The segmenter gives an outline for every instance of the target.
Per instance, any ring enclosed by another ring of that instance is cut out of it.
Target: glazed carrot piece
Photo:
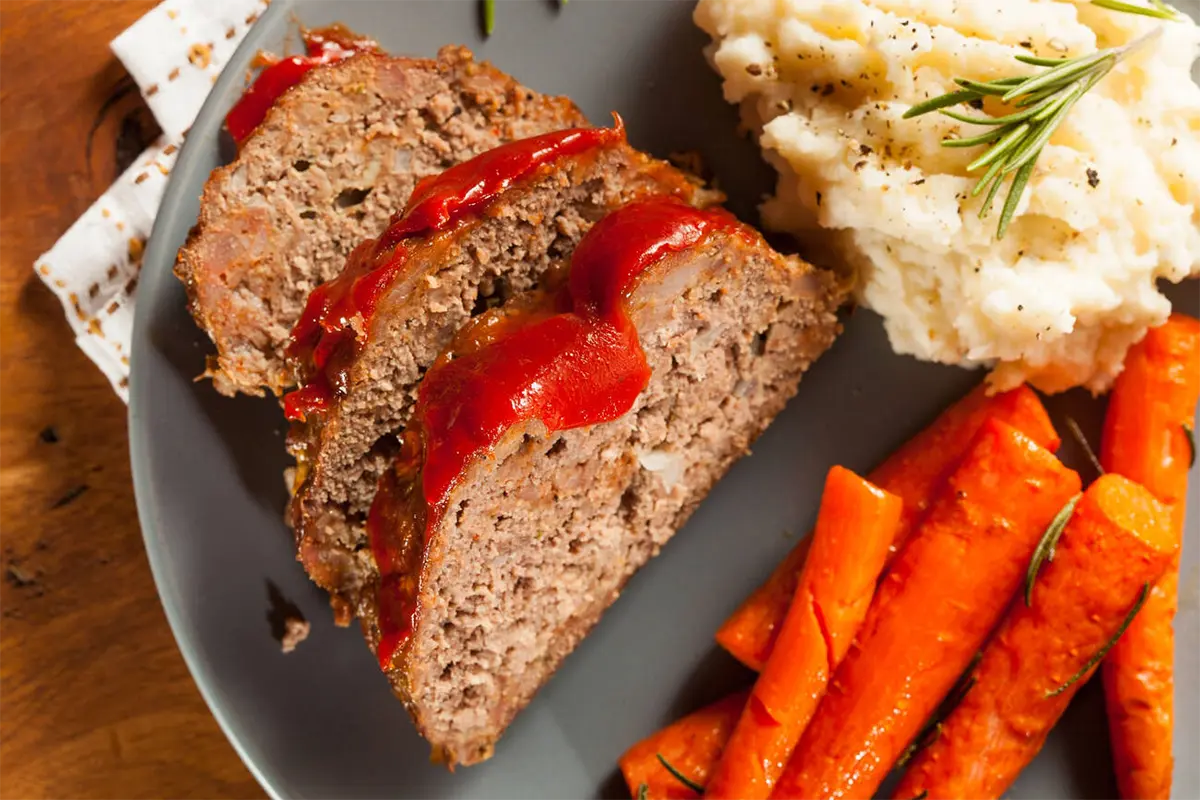
[[[721,626],[715,635],[716,643],[751,670],[761,671],[774,647],[776,637],[790,606],[810,545],[812,537],[811,533],[794,546],[770,575],[733,613]]]
[[[1171,511],[1140,485],[1111,473],[1098,479],[1082,496],[1056,547],[1054,559],[1043,566],[1034,584],[1031,605],[1015,600],[996,633],[984,649],[965,696],[943,722],[934,741],[918,753],[892,796],[900,800],[923,796],[933,800],[965,798],[999,798],[1041,748],[1073,696],[1095,670],[1110,643],[1132,622],[1150,585],[1167,570],[1180,549],[1171,524]]]
[[[992,396],[987,395],[985,386],[981,385],[942,413],[933,423],[911,439],[866,477],[870,482],[904,500],[904,514],[893,552],[897,549],[925,512],[933,497],[956,466],[984,422],[991,417],[1011,425],[1047,450],[1055,451],[1061,443],[1045,409],[1035,393],[1026,386]],[[725,622],[716,635],[717,643],[750,669],[761,670],[769,655],[794,593],[811,537],[807,537],[796,546],[763,584]]]
[[[1185,425],[1192,427],[1200,388],[1200,320],[1174,313],[1165,325],[1151,330],[1127,355],[1124,369],[1111,392],[1101,447],[1101,462],[1106,471],[1120,474],[1142,484],[1161,501],[1173,506],[1175,535],[1182,541],[1187,475],[1192,456]],[[1174,632],[1172,623],[1177,609],[1178,564],[1174,564],[1155,585],[1136,620],[1107,658],[1102,669],[1117,782],[1122,798],[1168,799],[1172,776]]]
[[[846,654],[865,617],[900,521],[903,501],[837,465],[828,474],[810,550],[795,595],[771,655],[752,689],[751,695],[707,785],[705,796],[735,800],[766,799],[823,695],[831,675]]]
[[[729,737],[747,700],[748,692],[738,692],[684,717],[634,745],[618,761],[632,796],[637,799],[641,785],[646,787],[646,797],[652,800],[690,800],[701,795],[670,773],[660,760],[659,755],[689,780],[701,786],[707,783],[710,773]]]
[[[1080,477],[1022,433],[996,420],[988,420],[930,508],[928,514],[891,564],[876,593],[853,648],[837,671],[771,796],[782,798],[870,798],[898,757],[955,682],[1002,615],[1022,579],[1032,553],[1051,520],[1080,489]]]

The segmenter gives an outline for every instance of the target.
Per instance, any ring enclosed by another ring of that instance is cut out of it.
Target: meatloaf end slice
[[[444,234],[406,242],[409,261],[372,316],[345,379],[346,391],[323,412],[293,425],[288,444],[298,463],[297,482],[288,514],[296,534],[299,557],[313,581],[330,592],[338,621],[348,623],[354,611],[370,559],[364,524],[379,480],[396,450],[397,436],[408,420],[421,376],[464,323],[485,309],[541,285],[543,278],[560,270],[578,242],[598,219],[627,202],[651,195],[671,194],[698,206],[720,201],[720,194],[705,189],[683,173],[618,141],[586,154],[561,158],[499,195],[482,213]]]
[[[615,599],[630,576],[671,538],[713,486],[795,394],[803,371],[830,346],[839,330],[835,312],[845,292],[831,275],[773,251],[760,237],[721,233],[692,250],[668,257],[643,279],[633,296],[631,313],[652,374],[630,411],[615,421],[553,433],[538,421],[510,427],[490,453],[475,457],[460,475],[430,536],[419,573],[416,622],[387,675],[423,734],[449,763],[471,764],[489,757],[500,734]],[[372,647],[378,649],[381,625],[366,591],[362,625]]]
[[[199,220],[178,256],[175,272],[187,287],[192,315],[217,346],[206,371],[220,393],[279,394],[294,383],[283,355],[292,328],[312,288],[336,276],[354,245],[381,232],[392,212],[404,206],[417,181],[507,141],[587,123],[569,99],[536,94],[486,63],[475,62],[467,49],[448,45],[435,60],[391,57],[368,52],[314,70],[279,99],[230,165],[215,170],[203,191]]]

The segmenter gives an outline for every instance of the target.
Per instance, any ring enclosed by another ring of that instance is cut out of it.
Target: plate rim
[[[150,314],[134,314],[130,360],[129,399],[127,418],[130,463],[138,522],[156,591],[173,637],[193,681],[214,719],[244,765],[272,800],[286,798],[272,775],[254,759],[239,727],[231,720],[218,696],[217,685],[185,621],[181,601],[170,584],[165,554],[160,546],[160,511],[147,435],[143,429],[141,408],[150,402],[148,396],[150,383],[138,366],[151,344],[148,330]],[[218,133],[232,85],[244,81],[244,74],[262,43],[274,34],[282,16],[292,13],[294,0],[273,0],[235,49],[203,103],[188,133],[200,134],[186,137],[165,189],[148,241],[142,266],[140,292],[157,295],[161,281],[175,280],[173,268],[177,252],[166,229],[193,182],[188,176],[197,171],[201,144],[210,130]]]

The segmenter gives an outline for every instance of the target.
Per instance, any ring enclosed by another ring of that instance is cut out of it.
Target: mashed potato
[[[1102,9],[1078,0],[700,0],[694,19],[714,40],[709,57],[723,76],[726,99],[738,104],[780,174],[776,195],[762,206],[766,226],[795,233],[860,271],[859,300],[883,316],[894,350],[928,360],[967,366],[993,365],[992,382],[1003,388],[1027,379],[1048,392],[1083,385],[1099,392],[1119,371],[1126,348],[1169,314],[1169,301],[1156,290],[1156,278],[1178,281],[1200,274],[1200,91],[1188,74],[1200,48],[1200,34],[1192,21],[1168,23]],[[1008,187],[1003,188],[991,215],[981,220],[965,166],[982,151],[942,148],[943,137],[981,133],[935,113],[906,121],[901,116],[914,104],[954,89],[955,76],[986,80],[1037,70],[1014,61],[1014,55],[1073,56],[1132,41],[1159,26],[1163,34],[1127,58],[1079,102],[1043,152],[1007,236],[995,240],[997,217]]]

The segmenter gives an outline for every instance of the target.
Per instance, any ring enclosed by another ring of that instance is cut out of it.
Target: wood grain
[[[153,2],[3,1],[0,5],[0,293],[0,588],[0,797],[262,797],[262,792],[226,741],[190,679],[157,599],[138,529],[128,459],[126,409],[98,370],[78,350],[56,299],[35,277],[31,265],[104,190],[125,161],[156,134],[154,123],[107,46],[110,39],[152,6]],[[89,152],[88,133],[99,118]]]

